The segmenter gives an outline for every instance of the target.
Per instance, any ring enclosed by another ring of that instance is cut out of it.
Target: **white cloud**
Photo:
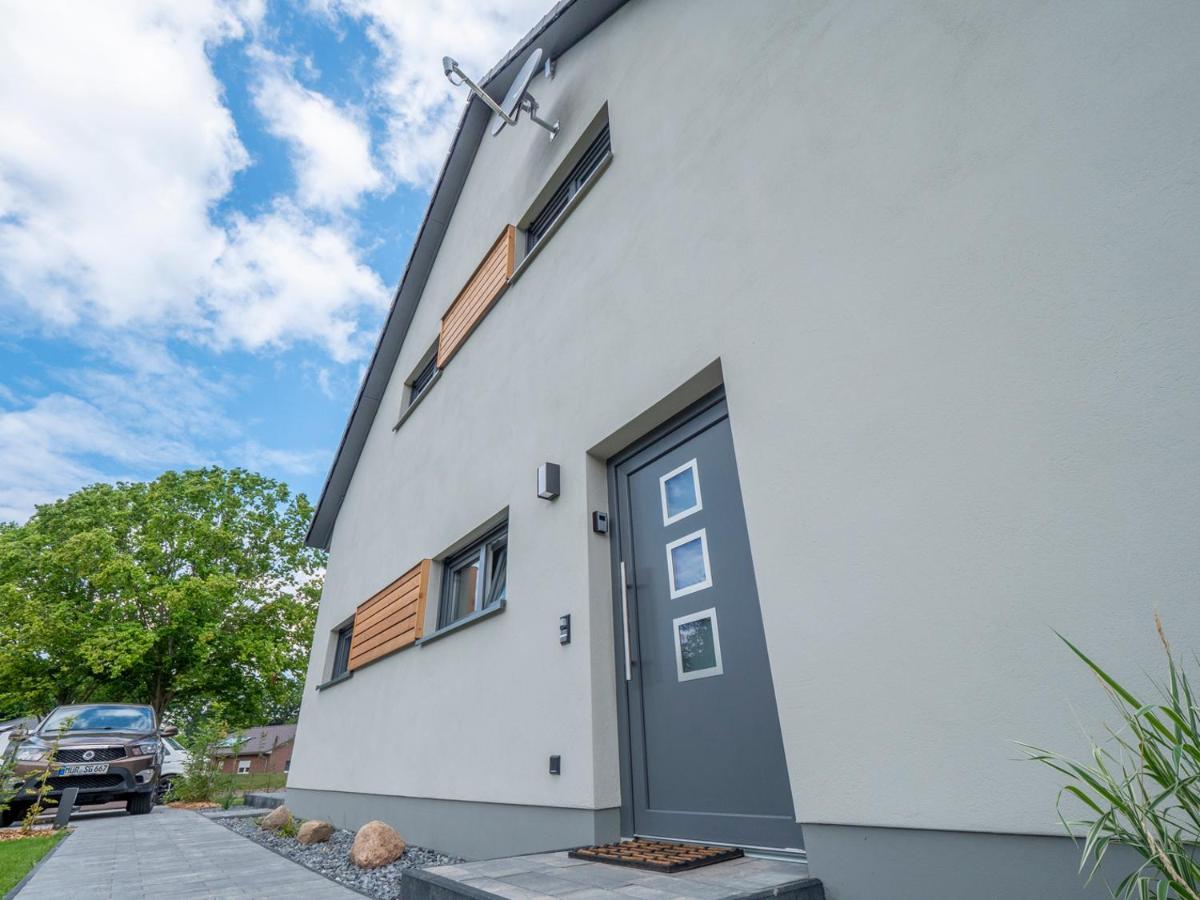
[[[235,173],[250,163],[205,50],[257,27],[262,4],[205,0],[114,3],[3,2],[0,59],[0,304],[61,334],[99,329],[117,333],[137,332],[155,341],[170,336],[221,347],[277,347],[298,339],[316,343],[342,362],[371,344],[359,326],[389,299],[380,281],[359,259],[353,222],[324,222],[284,200],[257,216],[237,215],[223,223],[213,220],[214,205],[229,193]],[[262,86],[288,108],[274,124],[295,147],[300,203],[326,208],[352,203],[356,193],[379,184],[381,177],[371,164],[366,139],[350,115],[320,96],[280,77],[277,70]]]
[[[249,162],[205,54],[205,46],[242,35],[245,24],[229,6],[216,2],[141,4],[130,3],[18,2],[3,3],[0,56],[0,270],[12,294],[42,318],[65,325],[92,317],[116,326],[135,320],[176,320],[190,318],[192,297],[223,237],[208,219],[208,207],[229,190],[234,173]]]
[[[61,371],[62,389],[44,395],[23,407],[0,412],[0,494],[0,520],[25,519],[36,504],[48,502],[89,483],[131,478],[147,469],[204,464],[208,456],[200,447],[200,440],[229,430],[218,404],[228,391],[221,383],[206,379],[194,368],[177,363],[164,353],[139,348],[127,369],[93,368]]]
[[[142,479],[166,468],[184,468],[212,464],[239,465],[273,474],[296,476],[312,474],[328,463],[328,452],[270,448],[244,436],[240,427],[226,416],[225,403],[236,393],[236,385],[223,377],[211,378],[192,365],[184,365],[163,350],[126,342],[114,348],[114,355],[129,361],[124,367],[90,367],[53,372],[59,388],[0,412],[0,520],[25,520],[37,504],[50,502],[92,482]]]
[[[369,130],[359,111],[340,107],[327,97],[300,84],[291,74],[286,60],[260,49],[256,54],[263,70],[253,92],[255,106],[264,117],[271,133],[289,143],[298,185],[296,200],[302,205],[336,212],[356,205],[362,193],[380,189],[384,179],[371,159]]]
[[[249,440],[228,452],[230,464],[237,465],[256,471],[280,472],[289,475],[313,475],[330,463],[329,453],[325,451],[297,451],[264,447],[256,441]]]
[[[322,343],[335,360],[347,363],[366,352],[374,335],[358,327],[357,311],[364,307],[385,308],[389,298],[377,274],[358,261],[353,244],[336,227],[318,224],[287,202],[254,219],[235,215],[226,248],[213,266],[203,300],[212,326],[211,340],[218,348],[236,344],[252,349],[268,346],[282,346],[298,339]]]
[[[380,78],[376,87],[389,114],[386,156],[392,175],[413,185],[428,186],[436,179],[466,99],[466,88],[451,86],[443,74],[442,57],[450,54],[473,77],[480,78],[549,10],[550,0],[325,0],[321,5],[330,13],[341,12],[366,23],[369,36],[380,56]]]

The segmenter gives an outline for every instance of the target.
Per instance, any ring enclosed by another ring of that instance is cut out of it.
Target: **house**
[[[258,726],[241,731],[225,739],[215,751],[215,757],[219,758],[221,771],[228,773],[247,774],[270,773],[289,773],[297,726],[292,724]]]
[[[1055,807],[1061,781],[1021,755],[1017,740],[1084,756],[1112,711],[1100,686],[1055,637],[1055,628],[1118,673],[1136,680],[1162,660],[1153,615],[1185,646],[1200,632],[1195,572],[1200,501],[1200,156],[1200,9],[1193,5],[943,4],[577,0],[556,6],[480,83],[499,99],[537,48],[544,54],[528,87],[555,137],[526,117],[507,127],[479,99],[469,99],[325,486],[307,539],[330,553],[299,725],[288,805],[349,827],[385,818],[411,841],[476,859],[582,845],[638,834],[758,848],[805,858],[831,898],[1106,898],[1099,880],[1085,888]]]

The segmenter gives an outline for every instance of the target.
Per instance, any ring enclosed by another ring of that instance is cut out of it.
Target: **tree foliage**
[[[215,714],[233,723],[255,724],[296,711],[320,590],[325,555],[304,546],[303,538],[312,508],[303,495],[292,496],[285,484],[245,470],[214,468],[165,473],[150,483],[94,484],[52,504],[41,506],[25,525],[0,527],[0,718],[46,711],[58,703],[99,701],[144,702],[186,718]]]

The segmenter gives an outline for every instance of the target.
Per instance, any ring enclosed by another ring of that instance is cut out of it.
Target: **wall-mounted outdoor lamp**
[[[537,473],[537,494],[539,498],[553,500],[560,495],[560,465],[547,462],[539,466]]]

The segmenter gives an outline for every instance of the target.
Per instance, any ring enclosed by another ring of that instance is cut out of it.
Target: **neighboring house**
[[[970,4],[688,0],[564,2],[485,78],[498,99],[536,47],[555,63],[530,83],[544,119],[562,124],[555,140],[526,118],[492,136],[494,117],[478,99],[468,103],[311,525],[309,544],[330,549],[288,798],[293,812],[350,826],[381,817],[413,842],[473,858],[559,848],[639,834],[807,854],[812,871],[836,898],[1107,897],[1099,881],[1086,890],[1054,809],[1060,781],[1023,757],[1017,739],[1086,756],[1083,728],[1098,735],[1113,712],[1099,684],[1053,635],[1056,628],[1122,676],[1160,668],[1154,610],[1184,648],[1200,633],[1195,536],[1200,514],[1200,102],[1199,5]]]
[[[261,726],[247,729],[225,739],[214,755],[221,759],[221,771],[228,773],[249,774],[266,773],[286,773],[290,771],[296,728],[295,724]],[[240,746],[234,746],[240,740]]]

